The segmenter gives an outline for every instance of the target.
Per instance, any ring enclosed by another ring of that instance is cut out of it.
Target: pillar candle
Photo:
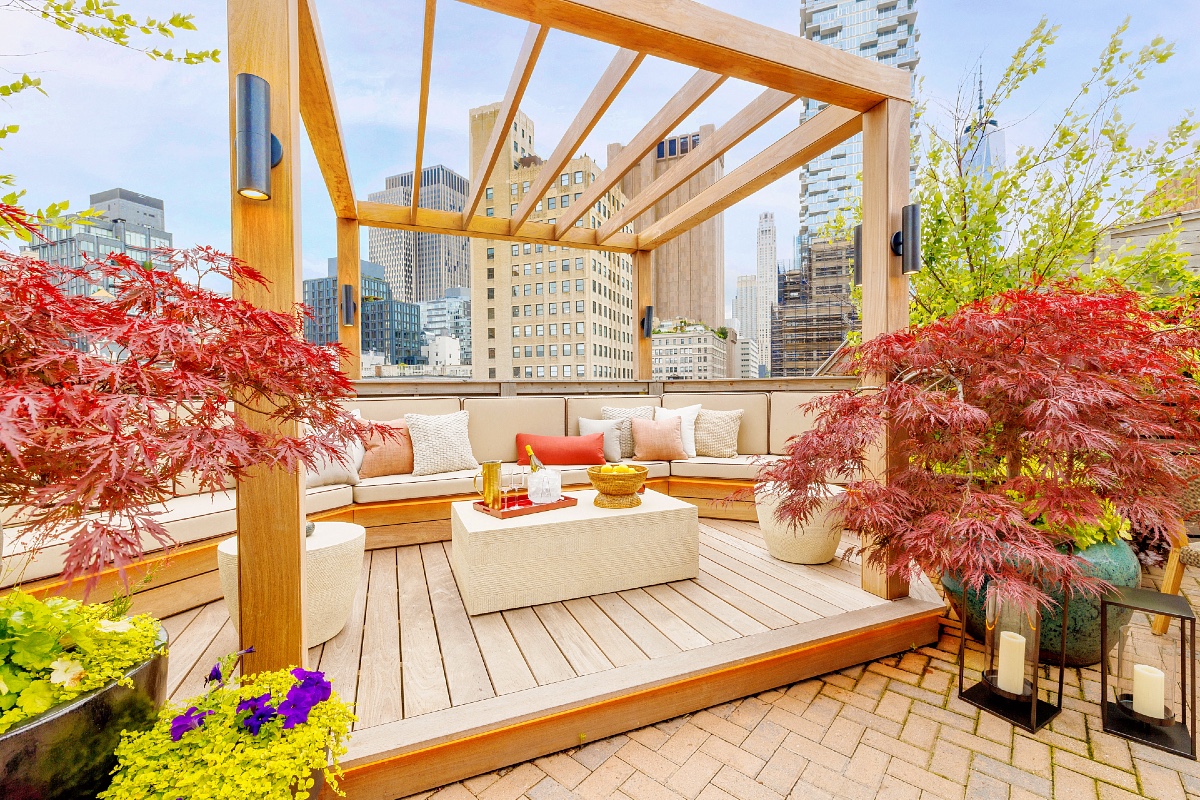
[[[1024,636],[1011,631],[1002,631],[1000,635],[997,677],[997,685],[1001,690],[1014,694],[1023,694],[1025,681],[1025,673],[1024,664],[1026,640]]]
[[[1133,711],[1145,716],[1160,719],[1164,718],[1165,698],[1164,671],[1151,666],[1136,663],[1133,668]]]

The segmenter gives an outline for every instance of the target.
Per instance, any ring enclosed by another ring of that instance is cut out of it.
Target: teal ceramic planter
[[[1101,662],[1099,599],[1085,599],[1075,596],[1070,601],[1067,623],[1067,641],[1066,662],[1068,666],[1090,666]],[[1119,587],[1137,587],[1141,581],[1141,565],[1127,542],[1121,541],[1114,544],[1096,544],[1075,554],[1085,563],[1085,573]],[[1063,623],[1061,591],[1051,591],[1050,595],[1059,605],[1042,613],[1041,658],[1044,663],[1057,663]],[[980,642],[984,641],[984,601],[987,583],[978,592],[968,591],[966,597],[966,632]],[[1109,642],[1115,642],[1120,629],[1130,618],[1132,610],[1111,607],[1109,617]],[[961,583],[952,577],[942,576],[942,584],[957,602],[962,593]]]

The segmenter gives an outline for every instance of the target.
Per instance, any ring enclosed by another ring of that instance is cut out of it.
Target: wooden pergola
[[[862,200],[863,333],[866,338],[908,325],[908,282],[888,244],[909,199],[910,73],[735,17],[690,0],[459,0],[530,23],[482,164],[474,177],[463,213],[419,208],[437,0],[426,0],[412,198],[408,207],[356,199],[314,0],[230,0],[228,7],[231,166],[236,177],[234,77],[241,72],[255,74],[269,82],[272,131],[283,145],[283,161],[273,170],[270,200],[246,200],[231,186],[233,253],[262,272],[271,283],[237,290],[258,306],[290,312],[302,297],[299,181],[301,120],[307,131],[337,217],[338,284],[359,288],[360,225],[628,253],[634,258],[635,309],[652,304],[652,251],[858,133],[863,133]],[[304,598],[304,475],[264,468],[238,487],[241,642],[257,649],[246,661],[247,672],[305,663]],[[551,28],[620,47],[543,167],[539,178],[511,218],[478,216],[479,202]],[[552,224],[528,220],[534,207],[648,55],[696,68],[696,74],[653,116],[572,207]],[[760,85],[762,93],[599,228],[575,226],[588,209],[729,77]],[[635,218],[802,97],[828,106],[640,234],[626,230]],[[863,588],[888,599],[905,595],[904,583],[864,567]],[[358,326],[340,326],[340,339],[353,355],[345,369],[358,375],[360,342]],[[638,333],[634,376],[649,381],[651,339]],[[269,425],[265,417],[247,411],[250,424]],[[882,442],[875,460],[886,464],[887,446]]]

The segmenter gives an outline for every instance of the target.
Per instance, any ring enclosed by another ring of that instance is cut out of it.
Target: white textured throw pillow
[[[464,410],[450,414],[437,415],[405,414],[404,418],[408,426],[413,447],[414,459],[413,476],[419,476],[437,474],[461,470],[476,469],[479,465],[473,454],[468,435],[469,411]]]
[[[680,426],[681,436],[684,450],[689,458],[696,457],[696,450],[695,429],[696,419],[702,406],[698,404],[677,409],[654,408],[654,420],[658,421],[674,417],[679,417],[681,421]]]
[[[607,462],[619,462],[622,457],[620,434],[621,420],[599,420],[579,418],[578,422],[580,435],[588,435],[596,433],[604,433],[604,454]]]
[[[738,437],[743,409],[725,411],[702,409],[696,419],[695,434],[697,456],[732,458],[738,455]]]
[[[646,406],[624,407],[601,407],[602,420],[616,420],[620,422],[619,433],[621,452],[621,458],[632,458],[634,454],[634,444],[630,419],[637,418],[653,420],[655,407],[647,405]]]
[[[357,485],[360,479],[358,472],[365,455],[365,447],[361,441],[349,441],[344,444],[345,464],[336,460],[322,459],[318,461],[316,471],[306,471],[306,488],[311,488],[330,485]],[[361,418],[361,413],[357,409],[350,412],[354,417]]]

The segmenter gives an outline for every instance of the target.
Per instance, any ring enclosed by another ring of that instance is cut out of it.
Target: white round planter
[[[776,518],[776,509],[782,494],[777,484],[759,484],[755,490],[755,501],[760,529],[770,554],[775,558],[792,563],[807,564],[825,564],[835,557],[843,529],[841,516],[829,510],[844,491],[842,487],[831,485],[824,486],[824,500],[805,525],[790,525],[779,522]]]

